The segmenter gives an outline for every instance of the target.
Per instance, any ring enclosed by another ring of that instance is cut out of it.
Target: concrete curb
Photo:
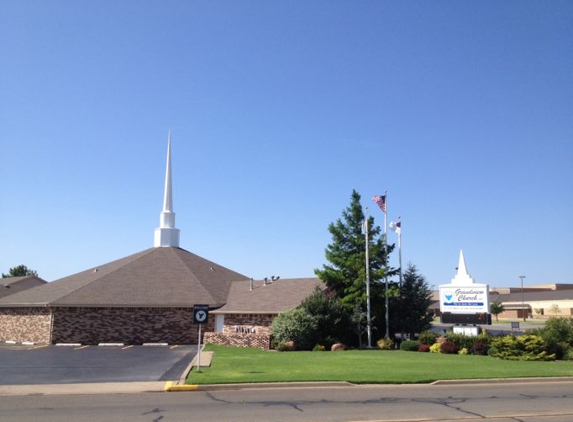
[[[193,384],[181,385],[175,384],[171,381],[168,381],[165,386],[164,391],[168,392],[183,391],[216,391],[233,390],[256,389],[273,389],[296,388],[331,388],[357,386],[355,384],[344,382],[294,382],[290,383],[286,382],[280,383],[256,383],[234,384]]]
[[[123,394],[178,392],[190,391],[197,392],[254,389],[321,388],[340,388],[344,387],[363,388],[381,388],[396,387],[396,384],[354,384],[346,382],[314,382],[270,383],[230,384],[179,385],[174,381],[165,382],[160,381],[152,382],[115,382],[109,383],[24,385],[0,385],[0,396],[76,395]],[[520,378],[508,379],[439,381],[429,384],[399,384],[403,385],[425,385],[429,387],[460,384],[481,384],[524,383],[567,382],[573,384],[573,377],[558,377],[548,378]]]
[[[440,380],[432,382],[430,385],[449,385],[472,384],[493,384],[516,383],[532,383],[555,382],[568,382],[573,383],[573,377],[527,377],[525,378],[503,378],[481,379],[471,379],[449,380]]]

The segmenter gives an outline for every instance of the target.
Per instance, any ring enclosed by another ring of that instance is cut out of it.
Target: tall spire
[[[463,252],[464,251],[460,249],[459,262],[457,269],[457,275],[452,280],[452,284],[463,284],[461,285],[469,284],[473,284],[474,280],[470,276],[468,273]]]
[[[172,208],[172,194],[171,171],[171,132],[169,131],[168,135],[167,158],[166,167],[165,182],[164,193],[163,212],[169,211],[173,211]]]
[[[172,195],[171,159],[171,134],[169,130],[168,138],[167,155],[165,179],[163,209],[160,215],[160,223],[159,228],[155,229],[154,247],[179,247],[179,229],[175,228],[175,213],[173,212]]]

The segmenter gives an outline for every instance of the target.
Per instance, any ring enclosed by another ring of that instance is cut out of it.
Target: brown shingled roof
[[[220,306],[226,302],[229,289],[234,281],[249,280],[245,276],[200,257],[181,248],[169,247],[151,248],[119,260],[66,277],[36,288],[25,291],[0,299],[0,306],[53,306],[112,307],[187,307],[199,303]]]
[[[275,314],[292,309],[296,307],[313,292],[315,288],[326,289],[324,284],[319,278],[299,278],[297,279],[280,279],[270,284],[265,284],[261,281],[255,282],[252,291],[250,291],[250,281],[242,281],[233,283],[230,290],[226,305],[211,313],[218,314],[243,313],[256,313]]]

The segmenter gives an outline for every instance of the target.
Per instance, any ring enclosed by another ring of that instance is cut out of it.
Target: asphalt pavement
[[[196,354],[198,346],[44,346],[0,345],[0,385],[31,385],[54,384],[152,382],[178,380]]]

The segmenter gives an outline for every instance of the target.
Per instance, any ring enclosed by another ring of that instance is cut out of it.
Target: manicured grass
[[[573,376],[573,361],[541,362],[511,361],[501,360],[485,356],[461,355],[452,355],[414,352],[371,350],[355,350],[339,352],[277,352],[246,348],[238,348],[207,345],[204,350],[214,351],[211,367],[202,369],[197,373],[194,367],[187,379],[187,383],[198,384],[252,383],[267,382],[324,381],[346,381],[354,383],[425,383],[437,380],[567,376]]]

